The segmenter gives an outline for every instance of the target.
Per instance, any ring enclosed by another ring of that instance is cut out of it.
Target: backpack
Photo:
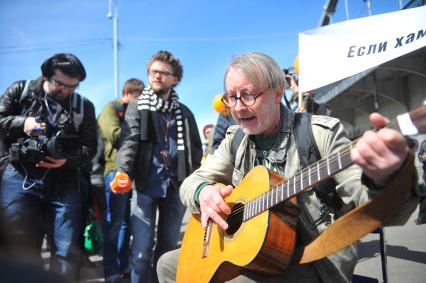
[[[318,148],[313,134],[312,127],[304,127],[300,125],[310,125],[312,114],[299,112],[295,114],[293,124],[293,130],[295,142],[302,169],[313,163],[321,159],[321,155]],[[318,184],[314,188],[316,194],[323,204],[334,211],[334,218],[336,219],[343,215],[355,207],[354,203],[346,204],[337,193],[334,178],[330,178]],[[231,143],[231,155],[234,161],[235,159],[237,150],[245,134],[241,128],[238,128]]]
[[[75,128],[76,132],[79,132],[79,129],[82,122],[84,118],[84,102],[85,98],[79,94],[77,93],[73,93],[72,96],[72,107],[71,105],[72,112],[73,124]],[[26,80],[25,83],[24,88],[21,94],[21,96],[19,100],[19,104],[22,105],[24,102],[30,104],[34,103],[34,96],[32,95],[28,95],[28,90],[29,86],[32,81],[30,80]]]
[[[103,187],[104,185],[104,181],[105,159],[104,155],[105,141],[103,137],[102,137],[100,128],[98,125],[97,130],[98,148],[95,156],[92,160],[92,170],[90,174],[91,178],[91,183],[96,186]],[[124,105],[115,100],[110,102],[114,107],[119,118],[121,123],[124,121],[125,111]]]

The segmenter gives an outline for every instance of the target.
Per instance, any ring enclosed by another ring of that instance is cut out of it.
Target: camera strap
[[[76,132],[79,132],[79,129],[82,122],[84,118],[84,102],[85,98],[77,93],[73,92],[71,96],[71,114],[73,118],[73,122]],[[33,80],[26,80],[25,83],[24,88],[21,94],[21,96],[19,100],[19,104],[21,105],[28,96],[29,100],[30,98],[34,100],[34,97],[29,96],[29,87],[32,81]],[[27,107],[24,111],[28,111]]]
[[[44,101],[46,108],[47,111],[49,115],[47,117],[49,124],[55,124],[56,118],[59,112],[61,111],[62,107],[59,103],[58,103],[52,98],[45,94]]]
[[[22,184],[22,189],[25,190],[31,189],[31,188],[37,184],[37,182],[31,182],[33,183],[26,187],[25,186],[26,181],[27,183],[28,178],[28,174],[27,170],[24,165],[20,162],[21,167],[22,167],[25,172],[25,176],[23,181]],[[47,168],[43,175],[41,179],[39,179],[39,182],[43,181],[46,177],[51,168]]]

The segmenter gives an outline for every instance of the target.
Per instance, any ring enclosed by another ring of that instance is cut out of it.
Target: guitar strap
[[[118,117],[121,123],[124,121],[126,108],[127,108],[127,104],[121,103],[120,103],[116,100],[114,100],[110,102],[114,107]]]
[[[409,154],[401,168],[392,178],[387,185],[378,196],[359,206],[340,218],[331,225],[309,244],[305,248],[302,256],[299,262],[304,263],[312,262],[330,255],[351,244],[379,227],[390,217],[395,213],[395,209],[401,206],[403,202],[411,192],[411,191],[416,170],[414,166],[414,154]]]

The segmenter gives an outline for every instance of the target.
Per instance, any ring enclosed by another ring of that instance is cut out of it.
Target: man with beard
[[[11,244],[14,252],[29,256],[42,265],[40,254],[44,235],[47,234],[51,249],[50,269],[62,274],[72,280],[77,279],[80,254],[81,224],[81,198],[79,188],[79,168],[92,159],[96,152],[97,144],[95,110],[92,102],[75,92],[80,83],[87,76],[84,67],[75,55],[61,53],[48,58],[41,66],[42,76],[35,80],[15,82],[8,88],[0,99],[0,131],[5,135],[4,140],[6,147],[10,154],[1,183],[0,194],[0,203],[4,213]]]
[[[131,282],[157,282],[155,270],[158,258],[164,253],[176,248],[183,216],[185,210],[179,198],[179,187],[182,181],[191,173],[200,166],[202,155],[202,145],[195,119],[192,112],[183,104],[179,100],[178,96],[174,89],[181,80],[183,73],[181,62],[168,51],[159,51],[149,61],[147,67],[149,86],[145,88],[140,96],[128,106],[122,132],[122,143],[118,153],[116,168],[116,177],[122,173],[127,173],[133,181],[133,190],[131,202],[131,212],[130,221],[133,233]],[[159,212],[157,231],[155,229],[157,208]]]
[[[158,260],[157,269],[160,283],[175,282],[178,263],[186,269],[179,274],[181,282],[211,281],[207,277],[200,279],[202,273],[210,275],[215,273],[214,281],[238,283],[327,282],[351,282],[352,274],[357,262],[356,246],[351,245],[325,258],[306,264],[298,263],[297,253],[335,220],[341,208],[332,205],[331,194],[338,194],[343,203],[359,205],[374,197],[400,174],[413,182],[404,183],[410,190],[403,203],[393,211],[392,217],[386,221],[387,225],[405,223],[417,205],[419,193],[412,161],[408,158],[409,150],[404,137],[395,130],[384,128],[377,132],[367,131],[352,147],[339,120],[331,117],[313,115],[304,121],[283,105],[282,100],[286,84],[285,79],[278,63],[268,55],[256,51],[235,56],[227,68],[224,78],[225,93],[222,99],[239,126],[231,126],[219,147],[201,167],[184,180],[180,188],[180,198],[190,211],[198,216],[201,223],[191,224],[191,228],[200,224],[199,229],[204,232],[203,247],[196,242],[186,241],[192,253],[181,253],[183,260],[179,259],[179,249],[166,253]],[[315,189],[299,192],[295,204],[284,199],[304,185],[302,181],[297,185],[294,176],[304,175],[305,185],[321,180],[321,175],[333,178],[333,183],[324,183],[323,192],[329,192],[328,199],[319,193],[319,185],[315,184]],[[303,158],[309,161],[308,153],[314,155],[316,150],[327,162],[328,175],[314,169],[302,172]],[[346,168],[333,176],[330,172],[332,158],[324,158],[336,154],[341,166],[343,151],[349,160],[357,165]],[[309,140],[310,130],[317,148],[300,150],[302,139],[298,134],[303,127],[307,128],[305,137]],[[369,117],[374,128],[383,128],[389,121],[375,112]],[[295,233],[287,233],[289,229],[275,229],[278,217],[284,217],[283,223],[290,225]],[[232,264],[239,255],[242,260],[237,263],[249,268],[241,270]],[[260,214],[269,218],[265,222],[254,220]],[[251,170],[258,165],[264,166],[262,173]],[[268,207],[280,216],[263,213]],[[266,190],[276,194],[273,198],[262,198],[267,195]],[[271,233],[263,233],[262,226],[272,228]],[[233,199],[226,199],[234,192],[239,195]],[[282,177],[291,180],[285,187]],[[295,257],[291,258],[292,248],[296,249]],[[280,245],[268,244],[273,241],[280,241]],[[266,249],[259,247],[268,241]],[[260,259],[253,259],[252,254],[258,255]],[[277,199],[281,190],[281,204]],[[218,227],[213,227],[210,221],[216,223]],[[258,227],[252,227],[250,223],[256,223]],[[291,249],[285,249],[285,241]],[[195,229],[186,231],[186,236]],[[273,172],[269,175],[266,168]]]

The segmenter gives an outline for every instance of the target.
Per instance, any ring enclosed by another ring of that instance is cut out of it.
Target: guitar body
[[[273,210],[266,210],[247,221],[240,219],[226,219],[230,227],[225,231],[212,223],[207,255],[203,253],[203,240],[205,236],[205,229],[202,229],[199,215],[192,215],[189,221],[182,244],[179,258],[176,283],[184,283],[223,282],[236,277],[246,269],[270,275],[277,275],[282,273],[288,265],[292,256],[296,240],[295,226],[297,214],[291,208],[288,213]],[[242,209],[245,203],[268,191],[272,184],[284,180],[279,175],[268,171],[264,166],[257,166],[250,171],[241,182],[225,200],[234,212]],[[294,204],[289,205],[294,208]]]

